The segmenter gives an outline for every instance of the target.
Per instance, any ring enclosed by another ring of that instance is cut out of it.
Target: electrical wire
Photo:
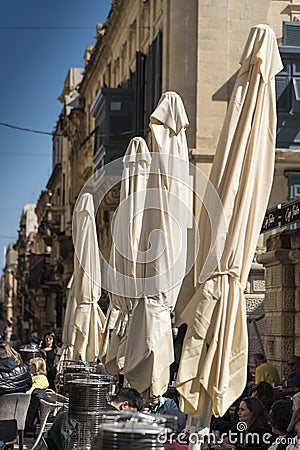
[[[3,122],[0,122],[0,126],[1,126],[13,129],[20,131],[30,132],[31,133],[47,135],[51,136],[60,137],[64,136],[64,134],[62,133],[51,132],[34,129],[26,127],[23,127]],[[118,132],[120,133],[97,134],[97,137],[100,138],[114,136],[118,136],[131,134],[135,131],[131,130],[127,130],[129,131]],[[90,137],[96,133],[97,129],[97,126],[95,129],[90,132],[90,134],[85,137],[83,141],[80,145],[82,146]]]
[[[88,29],[93,29],[96,27],[92,26],[0,26],[0,30],[69,30]]]
[[[95,26],[0,26],[0,30],[18,30],[22,31],[33,30],[42,30],[40,31],[47,30],[68,30],[89,29],[95,29]],[[150,29],[150,26],[141,26],[137,27],[134,27],[135,30],[146,29]],[[126,26],[122,27],[118,27],[118,29],[130,29],[133,27],[129,26]]]
[[[23,127],[7,123],[3,122],[0,122],[0,126],[1,126],[14,129],[21,131],[24,131],[39,134],[55,136],[64,136],[61,134],[57,134],[53,132],[50,132],[33,129],[25,127]]]

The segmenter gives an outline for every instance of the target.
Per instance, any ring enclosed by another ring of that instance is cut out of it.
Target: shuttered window
[[[149,117],[156,107],[162,93],[162,32],[159,30],[155,38],[149,47],[148,58],[147,56],[146,81],[147,94],[146,97],[146,113],[149,119]]]
[[[300,148],[300,22],[295,28],[284,25],[284,29],[283,42],[291,45],[283,45],[279,47],[280,52],[284,68],[276,77],[277,123],[277,140],[276,144],[278,148]]]
[[[300,47],[300,22],[292,22],[284,21],[283,24],[283,36],[282,43],[285,47],[286,46]]]

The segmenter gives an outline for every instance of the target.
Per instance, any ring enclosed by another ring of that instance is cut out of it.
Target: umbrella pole
[[[190,415],[188,415],[186,427],[190,434],[188,450],[200,450],[202,445],[204,441],[204,436],[209,434],[210,430],[206,425],[207,421],[206,422],[207,417],[204,413],[204,416],[200,418],[196,418]]]

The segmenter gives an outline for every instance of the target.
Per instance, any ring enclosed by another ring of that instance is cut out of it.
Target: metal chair
[[[17,420],[15,419],[11,419],[7,420],[0,420],[0,450],[3,450],[11,446],[11,448],[14,448],[14,444],[18,442],[18,433]]]
[[[3,420],[12,419],[16,419],[17,423],[18,432],[19,438],[19,450],[23,450],[24,434],[26,416],[30,401],[32,395],[23,393],[11,393],[0,396],[0,420],[5,419]]]
[[[58,394],[53,391],[46,390],[48,398],[49,396],[49,401],[44,399],[40,399],[39,410],[40,415],[40,419],[39,430],[38,435],[31,449],[31,450],[35,450],[42,441],[44,445],[48,448],[47,444],[44,437],[52,425],[53,422],[49,422],[49,416],[55,417],[62,408],[68,408],[68,399],[65,397]]]

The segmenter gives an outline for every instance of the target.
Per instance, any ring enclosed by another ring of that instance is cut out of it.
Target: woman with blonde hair
[[[40,357],[38,357],[30,359],[29,366],[29,370],[31,374],[32,378],[32,387],[26,392],[30,394],[32,393],[34,389],[38,388],[39,389],[46,389],[50,386],[49,385],[48,379],[46,375],[47,371],[46,370],[46,363],[44,359]]]
[[[4,349],[6,353],[7,357],[11,357],[15,359],[18,365],[23,364],[23,361],[21,355],[16,351],[11,346],[8,342],[4,341],[0,341],[0,347]]]
[[[31,374],[32,380],[32,387],[25,393],[31,394],[31,398],[29,407],[27,413],[25,427],[25,432],[32,432],[34,428],[35,419],[37,418],[37,414],[40,400],[42,398],[48,400],[46,393],[44,391],[49,387],[49,383],[46,374],[47,372],[46,367],[46,363],[44,359],[40,357],[36,357],[29,360],[29,370]]]

